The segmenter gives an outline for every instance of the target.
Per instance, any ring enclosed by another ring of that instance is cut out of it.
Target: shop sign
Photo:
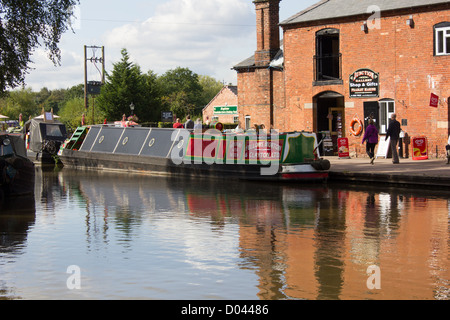
[[[350,97],[360,98],[373,97],[379,97],[379,74],[369,69],[357,69],[354,73],[350,75],[349,80]]]
[[[339,158],[348,158],[350,157],[349,150],[349,143],[348,138],[338,138],[338,154]]]
[[[428,158],[427,143],[427,139],[424,137],[413,137],[412,139],[413,159],[414,160],[427,160]]]
[[[231,115],[238,114],[237,106],[216,106],[218,107],[214,107],[214,115]]]

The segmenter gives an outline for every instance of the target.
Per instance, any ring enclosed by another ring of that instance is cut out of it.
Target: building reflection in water
[[[53,202],[69,197],[77,199],[86,210],[86,242],[89,250],[101,250],[108,247],[111,228],[120,233],[124,250],[129,249],[143,224],[152,223],[152,219],[169,219],[171,224],[183,227],[179,220],[190,219],[202,224],[208,224],[213,232],[220,233],[229,225],[237,226],[238,268],[252,271],[258,276],[257,297],[264,299],[448,299],[450,278],[448,266],[449,246],[449,196],[435,196],[404,190],[383,190],[318,186],[270,185],[243,182],[235,185],[230,185],[221,181],[202,181],[167,178],[143,177],[97,173],[63,171],[58,174],[44,175],[40,200],[51,208]],[[205,248],[192,232],[187,245],[193,261],[198,257],[220,255],[221,248]],[[367,289],[367,268],[372,265],[380,266],[381,273],[381,290]],[[179,229],[180,234],[188,234],[193,231]],[[223,243],[224,248],[234,244]]]

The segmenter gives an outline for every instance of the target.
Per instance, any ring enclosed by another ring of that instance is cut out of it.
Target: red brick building
[[[204,107],[202,112],[203,116],[203,122],[210,121],[216,121],[220,122],[224,124],[231,124],[238,123],[238,95],[237,86],[232,86],[228,85],[223,87],[221,91],[210,101],[208,105]]]
[[[351,153],[365,154],[365,150],[361,143],[362,135],[354,136],[349,129],[353,118],[366,122],[369,117],[375,118],[381,134],[385,133],[391,113],[396,113],[404,131],[409,137],[424,136],[428,138],[428,149],[430,156],[435,156],[437,150],[441,156],[449,134],[450,110],[449,106],[450,84],[450,2],[442,0],[362,0],[358,1],[338,0],[323,0],[280,23],[283,31],[283,43],[280,49],[277,19],[280,0],[255,0],[257,16],[257,50],[253,56],[234,67],[238,73],[239,107],[239,121],[243,124],[248,118],[253,122],[270,124],[283,131],[304,130],[318,132],[330,132],[335,144],[337,137],[349,137]],[[436,106],[429,106],[432,94],[438,97]]]

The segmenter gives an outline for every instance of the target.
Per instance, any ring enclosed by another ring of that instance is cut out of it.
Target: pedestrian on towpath
[[[194,129],[196,131],[202,131],[203,126],[202,121],[200,118],[197,118],[195,122]]]
[[[184,125],[185,128],[188,129],[194,129],[194,122],[191,120],[190,115],[187,115],[185,124]]]
[[[181,122],[180,118],[177,118],[175,123],[173,124],[173,128],[175,128],[179,129],[184,128],[183,124]]]
[[[362,143],[366,142],[366,151],[370,159],[370,163],[373,165],[374,164],[375,156],[375,146],[377,145],[378,141],[378,130],[374,124],[374,120],[370,118],[369,123],[369,124],[366,129],[363,138]]]
[[[389,139],[390,137],[390,144],[392,155],[392,161],[395,165],[399,163],[399,158],[398,154],[397,145],[399,138],[401,130],[401,128],[400,124],[396,119],[396,114],[392,114],[391,116],[391,120],[387,131],[385,140]]]
[[[448,141],[446,146],[447,160],[447,164],[449,164],[450,162],[450,136],[449,134]]]

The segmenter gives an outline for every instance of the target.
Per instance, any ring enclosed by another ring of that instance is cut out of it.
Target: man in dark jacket
[[[194,122],[191,120],[190,115],[187,115],[186,118],[187,121],[185,122],[184,127],[187,129],[193,129],[194,127]]]
[[[401,128],[400,124],[396,119],[396,114],[392,114],[391,116],[391,120],[386,134],[386,141],[389,137],[390,139],[390,145],[392,153],[392,160],[394,164],[398,164],[399,162],[399,158],[398,154],[397,145],[399,138],[401,130]]]

